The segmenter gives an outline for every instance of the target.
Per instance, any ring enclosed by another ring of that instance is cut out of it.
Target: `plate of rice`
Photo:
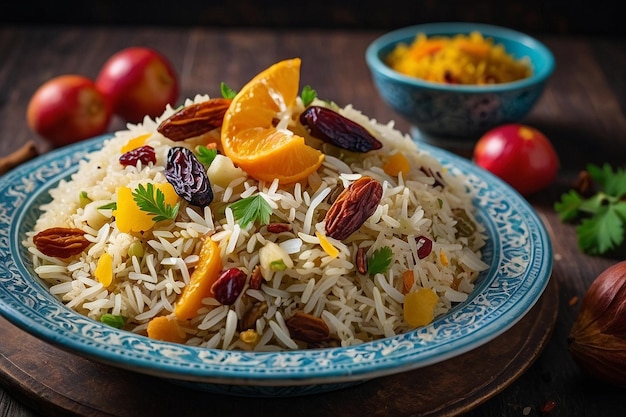
[[[214,99],[199,94],[176,109],[168,107],[161,116],[119,131],[52,151],[4,175],[0,187],[0,314],[34,336],[72,352],[109,365],[164,378],[198,389],[248,396],[285,396],[322,392],[441,362],[489,342],[521,320],[545,290],[552,270],[552,246],[542,223],[528,203],[506,184],[465,159],[432,146],[417,144],[390,123],[382,124],[354,108],[305,97],[304,90],[268,122],[272,133],[307,139],[290,147],[311,147],[317,165],[299,179],[278,169],[268,179],[248,165],[261,151],[244,160],[222,140],[232,103],[221,125],[183,139],[165,128]],[[346,124],[366,141],[365,150],[323,135],[326,115],[337,132]]]

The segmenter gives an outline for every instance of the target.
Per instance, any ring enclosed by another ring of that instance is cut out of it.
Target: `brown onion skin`
[[[579,313],[574,323],[568,338],[569,350],[577,364],[590,375],[606,382],[620,386],[626,387],[626,261],[621,261],[602,272],[593,282],[583,297]]]

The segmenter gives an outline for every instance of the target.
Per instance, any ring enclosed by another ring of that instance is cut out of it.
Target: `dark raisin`
[[[247,277],[244,271],[237,268],[230,268],[221,272],[220,275],[211,288],[215,298],[217,301],[224,305],[230,305],[234,303],[243,290]]]
[[[213,199],[213,194],[210,182],[206,174],[205,168],[198,160],[191,150],[183,147],[174,147],[169,150],[168,154],[166,167],[164,172],[167,180],[172,185],[179,196],[191,204],[199,207],[203,207],[209,205]]]
[[[433,243],[431,239],[428,238],[423,236],[420,236],[416,238],[417,247],[417,254],[419,259],[423,259],[427,257],[432,251],[432,247]]]
[[[373,135],[362,126],[357,123],[326,107],[314,106],[309,106],[300,116],[300,121],[302,125],[308,127],[311,136],[315,137],[340,148],[355,152],[362,152],[362,153],[381,148],[383,144],[376,139]]]
[[[146,145],[131,150],[121,155],[119,159],[120,164],[127,166],[136,166],[139,160],[143,165],[147,165],[150,162],[154,164],[156,163],[156,156],[154,148],[150,146]]]

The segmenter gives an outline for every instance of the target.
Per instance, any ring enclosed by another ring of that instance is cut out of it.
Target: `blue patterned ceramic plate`
[[[420,145],[451,170],[465,174],[476,191],[477,218],[487,228],[488,244],[484,250],[484,259],[492,266],[480,276],[476,289],[467,300],[429,325],[406,334],[353,347],[267,353],[237,352],[190,347],[157,341],[113,328],[80,315],[66,307],[47,291],[45,284],[34,273],[28,253],[21,243],[39,215],[38,207],[49,200],[48,190],[77,170],[77,163],[88,152],[98,149],[105,137],[99,137],[51,152],[23,165],[0,178],[0,314],[14,324],[32,335],[72,352],[106,364],[168,379],[199,389],[247,396],[275,396],[298,395],[340,388],[373,378],[423,367],[454,357],[486,343],[510,328],[526,314],[539,298],[548,283],[552,267],[551,243],[541,222],[527,202],[508,186],[464,159],[439,149]]]

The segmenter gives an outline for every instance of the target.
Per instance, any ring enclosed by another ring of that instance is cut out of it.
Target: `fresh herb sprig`
[[[229,99],[233,99],[237,94],[237,92],[230,87],[224,82],[220,82],[220,91],[222,95],[223,98]]]
[[[229,206],[231,209],[235,218],[242,228],[251,223],[257,222],[260,224],[269,224],[271,213],[272,215],[272,209],[270,205],[261,194],[256,194],[256,195],[244,198],[233,203]]]
[[[303,106],[306,107],[310,105],[317,97],[317,92],[311,86],[307,85],[305,86],[304,86],[300,95],[303,103]]]
[[[165,195],[158,187],[155,194],[155,189],[152,183],[147,183],[145,187],[140,183],[132,194],[133,198],[137,205],[141,210],[153,215],[152,220],[156,222],[167,220],[174,220],[178,213],[180,202],[173,206],[165,203]]]
[[[391,248],[387,246],[384,246],[374,251],[368,260],[368,272],[370,275],[374,275],[378,273],[382,273],[386,272],[389,268],[392,262],[393,252]]]
[[[209,148],[205,146],[201,145],[197,147],[196,152],[197,159],[206,167],[208,168],[211,164],[215,158],[217,156],[218,152],[216,148]]]
[[[573,189],[562,195],[561,200],[555,203],[554,208],[563,222],[579,222],[576,228],[578,243],[583,252],[592,255],[604,255],[618,248],[625,243],[626,213],[626,170],[619,168],[613,169],[609,164],[605,164],[601,167],[590,163],[587,167],[587,172],[597,189],[594,194],[589,197],[583,197],[578,191]]]
[[[114,315],[109,313],[106,313],[101,316],[100,320],[101,322],[110,326],[118,329],[122,329],[124,326],[126,322],[126,318],[123,317],[118,315]]]

